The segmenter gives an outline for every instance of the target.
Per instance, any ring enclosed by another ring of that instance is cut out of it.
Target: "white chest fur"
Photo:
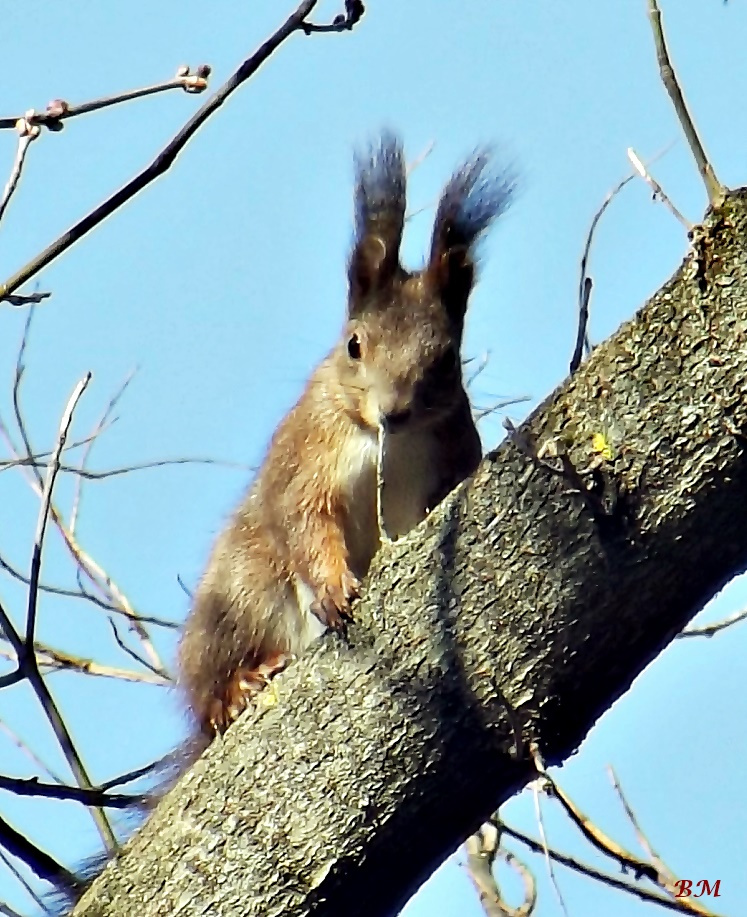
[[[385,442],[383,473],[382,512],[388,536],[395,539],[404,535],[426,516],[428,496],[436,490],[435,471],[432,459],[435,445],[430,431],[414,429],[387,435]],[[375,434],[355,427],[351,432],[342,453],[339,465],[340,485],[346,497],[347,513],[346,532],[352,570],[359,576],[365,573],[379,544],[379,537],[376,513],[376,471],[378,452],[378,440]]]

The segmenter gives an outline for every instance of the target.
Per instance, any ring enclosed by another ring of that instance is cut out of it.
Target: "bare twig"
[[[4,721],[0,720],[0,729],[6,736],[23,754],[27,756],[36,767],[41,771],[47,774],[49,778],[60,784],[64,782],[62,778],[49,768],[47,764],[18,736],[16,732],[7,725]]]
[[[11,857],[0,848],[0,860],[6,867],[24,889],[29,896],[42,911],[46,914],[51,914],[50,908],[46,905],[43,899],[32,887],[27,879],[13,861]],[[4,904],[0,910],[0,915],[12,917],[25,917],[11,910]]]
[[[53,884],[74,887],[76,883],[75,877],[52,857],[34,845],[24,836],[9,825],[4,819],[0,818],[0,843],[8,851],[28,865],[37,876]]]
[[[174,78],[160,83],[75,105],[71,105],[63,100],[57,99],[49,103],[44,112],[28,111],[24,117],[34,126],[45,126],[51,130],[58,131],[62,129],[64,120],[146,96],[174,89],[181,89],[190,93],[200,93],[207,88],[211,68],[207,65],[199,65],[193,74],[186,66],[179,67]],[[20,119],[11,117],[0,118],[0,130],[14,127]]]
[[[64,411],[57,443],[42,492],[41,507],[32,557],[26,630],[26,640],[22,641],[4,610],[0,609],[0,624],[18,656],[18,672],[29,681],[56,736],[79,786],[90,788],[91,782],[84,765],[76,749],[66,725],[50,692],[40,673],[33,646],[41,555],[47,520],[52,511],[51,494],[57,471],[55,467],[64,446],[74,410],[90,379],[90,372],[79,382],[69,400]],[[100,809],[93,809],[93,815],[105,844],[111,849],[116,849],[116,839],[105,815]]]
[[[39,582],[39,591],[71,598],[81,599],[89,602],[106,611],[121,615],[131,621],[131,615],[126,610],[115,604],[104,600],[80,587],[76,590],[46,584]],[[136,619],[145,624],[150,624],[172,630],[178,629],[180,625],[176,622],[154,616],[138,614]],[[5,558],[0,555],[0,567],[15,579],[29,586],[29,578],[12,566]]]
[[[591,844],[604,854],[613,858],[625,869],[631,870],[635,875],[644,877],[656,884],[660,884],[658,872],[653,865],[635,856],[619,845],[598,828],[572,801],[549,776],[545,775],[551,792],[560,803],[573,822]]]
[[[44,537],[50,512],[52,492],[60,465],[60,457],[68,435],[74,411],[91,378],[89,371],[76,386],[64,411],[58,435],[57,443],[49,463],[41,497],[41,503],[32,555],[26,625],[26,647],[33,653],[38,594],[39,577],[41,566],[41,559]]]
[[[78,466],[61,463],[60,472],[75,475],[90,481],[98,481],[139,471],[181,465],[211,465],[216,467],[239,470],[246,472],[254,472],[254,468],[246,463],[205,457],[187,457],[147,461],[110,469],[92,470]],[[46,462],[42,460],[50,453],[42,451],[30,457],[20,457],[7,461],[0,460],[0,473],[15,467],[46,467]],[[88,437],[86,439],[67,445],[65,451],[69,451],[90,441]],[[522,396],[520,400],[527,400],[526,396]]]
[[[100,664],[90,659],[75,656],[38,643],[34,644],[38,667],[46,672],[63,670],[96,677],[112,678],[121,681],[154,685],[160,687],[168,687],[172,685],[172,681],[167,676],[155,674],[151,671],[141,672]],[[17,657],[12,651],[0,648],[0,657],[15,661]]]
[[[608,886],[628,893],[644,901],[655,903],[667,909],[681,913],[693,913],[683,902],[689,900],[684,898],[672,899],[661,894],[631,883],[616,876],[605,873],[553,849],[548,849],[547,853],[554,861],[580,874],[596,880]],[[545,855],[545,849],[542,843],[515,829],[501,822],[500,827],[503,832],[526,846],[534,852],[541,855]]]
[[[677,878],[653,847],[643,831],[631,806],[625,796],[613,769],[608,767],[608,773],[629,820],[635,831],[638,840],[657,872],[657,883],[674,897],[677,893],[676,882]],[[691,913],[709,917],[710,911],[694,899],[688,897],[682,899]]]
[[[21,340],[17,354],[14,378],[12,390],[12,402],[17,425],[26,451],[26,457],[30,458],[33,452],[20,407],[20,392],[23,375],[25,371],[24,359],[29,337],[31,323],[35,314],[35,310],[32,306],[28,311]],[[32,467],[32,472],[39,486],[42,486],[42,476],[38,468]]]
[[[681,637],[696,637],[703,636],[709,638],[735,624],[747,619],[747,609],[744,609],[726,618],[712,624],[699,627],[689,627],[676,636]]]
[[[406,174],[408,178],[431,154],[435,147],[435,141],[430,141],[422,151],[411,161],[406,166]]]
[[[473,405],[473,414],[474,420],[478,423],[487,417],[504,410],[508,407],[527,402],[531,400],[530,395],[521,395],[516,397],[497,401],[490,405],[484,408]]]
[[[147,775],[160,767],[162,763],[161,761],[156,761],[149,764],[111,779],[101,784],[99,790],[106,791],[123,784],[132,782],[142,777]]]
[[[701,143],[678,82],[669,55],[663,30],[661,14],[657,0],[649,0],[648,12],[654,39],[661,78],[670,97],[706,188],[710,203],[715,208],[721,207],[725,198],[725,189],[719,181]]]
[[[79,569],[86,576],[93,586],[101,591],[111,602],[113,606],[112,610],[127,617],[138,635],[153,663],[158,669],[165,670],[144,626],[143,619],[134,609],[125,595],[101,566],[81,548],[75,537],[64,523],[61,514],[52,503],[49,513]],[[25,332],[18,358],[14,391],[14,406],[18,425],[29,457],[33,453],[21,413],[18,393],[18,384],[23,371],[22,358],[27,332]],[[30,485],[41,495],[42,490],[41,477],[37,469],[31,461],[25,463],[31,467],[35,476]],[[4,424],[0,423],[0,432],[7,440],[12,451],[18,456],[14,445]],[[80,592],[94,602],[94,598],[87,593],[79,582]],[[8,679],[15,676],[5,676],[5,682],[0,678],[0,684],[9,683]],[[0,565],[7,566],[5,562],[0,559]],[[31,316],[26,325],[27,330]]]
[[[579,316],[577,336],[573,354],[570,363],[569,372],[572,376],[581,364],[584,350],[588,356],[591,349],[588,333],[589,304],[593,287],[592,278],[582,273],[582,284],[579,303]]]
[[[627,176],[617,183],[607,194],[592,219],[587,236],[580,264],[580,272],[578,296],[579,320],[576,344],[570,365],[570,375],[574,373],[580,364],[584,351],[588,357],[591,349],[588,333],[588,318],[590,298],[593,290],[593,281],[588,272],[588,265],[593,241],[599,222],[607,209],[615,198],[635,177],[634,173]],[[648,161],[652,163],[664,156],[672,146],[671,142]]]
[[[576,826],[595,848],[605,855],[611,857],[624,869],[630,870],[638,877],[644,877],[672,896],[676,894],[675,878],[667,868],[648,846],[650,862],[637,857],[617,843],[607,835],[586,816],[561,789],[545,771],[543,775],[547,786]],[[711,913],[701,905],[689,899],[681,899],[685,902],[682,908],[686,913],[704,915]],[[637,825],[629,812],[632,822],[638,831]],[[622,796],[624,805],[628,806]]]
[[[36,304],[51,296],[51,292],[35,292],[28,294],[8,294],[0,303],[7,303],[12,306],[17,307],[24,307],[30,304]]]
[[[569,917],[567,908],[553,868],[543,821],[539,794],[540,790],[549,779],[545,766],[536,744],[532,743],[529,748],[536,770],[540,776],[530,784],[533,794],[537,823],[545,854],[545,861],[549,877],[561,909],[565,917]]]
[[[581,362],[584,348],[587,354],[591,351],[588,335],[588,315],[590,298],[593,286],[593,282],[588,274],[588,264],[594,235],[601,218],[618,193],[629,183],[634,179],[632,174],[619,181],[608,193],[592,219],[581,259],[578,297],[579,319],[576,343],[570,365],[570,375],[574,373]]]
[[[18,119],[14,125],[19,135],[17,150],[11,173],[0,200],[0,221],[2,219],[9,202],[18,184],[29,147],[33,140],[37,138],[40,132],[40,128],[29,121],[30,112],[26,115]]]
[[[363,16],[365,9],[363,2],[360,0],[345,0],[345,13],[336,16],[331,24],[319,25],[306,22],[301,25],[302,29],[307,36],[312,33],[327,32],[338,32],[351,30],[354,26]]]
[[[670,211],[685,229],[689,235],[693,229],[693,224],[679,211],[666,194],[658,182],[652,177],[643,163],[632,148],[628,148],[627,155],[637,174],[647,182],[653,190],[655,198],[659,199]]]
[[[467,859],[465,866],[479,896],[481,905],[487,917],[530,917],[536,905],[537,897],[536,883],[531,873],[520,859],[501,846],[500,827],[494,822],[486,822],[477,833],[470,837],[465,844]],[[502,896],[493,870],[497,859],[502,859],[518,873],[524,885],[524,901],[517,907],[509,906]]]
[[[307,19],[319,0],[303,0],[295,11],[276,32],[261,45],[257,51],[243,62],[229,79],[202,105],[147,167],[77,223],[8,279],[0,288],[0,301],[12,293],[149,184],[169,169],[184,146],[212,114],[220,108],[234,91],[251,77],[272,54],[292,35],[308,26]]]
[[[113,619],[110,617],[108,621],[116,642],[123,652],[135,661],[147,669],[162,682],[168,684],[173,683],[167,671],[154,665],[134,650],[127,646],[120,634]]]
[[[116,808],[128,808],[143,801],[144,797],[140,794],[109,794],[99,787],[86,788],[74,787],[63,785],[42,783],[35,778],[29,779],[16,778],[0,775],[0,790],[6,790],[20,796],[39,796],[53,799],[74,801],[89,806]]]
[[[46,460],[51,454],[51,450],[41,451],[29,457],[21,457],[19,451],[14,443],[8,427],[0,416],[0,434],[5,440],[14,458],[10,460],[0,460],[0,472],[16,467],[22,467],[34,465],[38,467],[46,467]],[[67,444],[64,451],[69,452],[87,444],[89,437],[85,437]],[[62,471],[77,471],[74,467],[64,465],[60,466]]]
[[[71,533],[75,532],[82,491],[82,487],[84,476],[83,472],[91,451],[100,434],[105,427],[111,415],[126,391],[137,370],[132,370],[112,396],[109,401],[102,415],[91,434],[83,452],[80,462],[81,473],[77,479],[72,504],[69,526]]]

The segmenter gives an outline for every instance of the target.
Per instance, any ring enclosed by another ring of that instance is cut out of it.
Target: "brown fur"
[[[312,375],[302,397],[278,427],[260,471],[232,520],[218,539],[196,592],[179,651],[180,680],[202,733],[208,737],[228,726],[255,692],[326,628],[340,629],[380,542],[376,511],[377,434],[381,424],[386,432],[383,478],[382,512],[388,535],[397,538],[411,529],[458,483],[474,471],[481,456],[480,443],[462,381],[460,351],[464,317],[474,272],[473,247],[480,234],[509,201],[510,182],[485,179],[486,154],[479,154],[456,173],[445,190],[437,214],[429,263],[422,272],[410,274],[399,265],[399,251],[405,210],[405,167],[399,141],[387,135],[368,158],[358,160],[356,236],[350,261],[348,316],[341,339]]]

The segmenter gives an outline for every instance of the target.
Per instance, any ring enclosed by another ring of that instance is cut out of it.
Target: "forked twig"
[[[615,875],[607,874],[572,857],[561,853],[553,849],[545,850],[543,844],[520,831],[500,822],[501,830],[507,835],[523,844],[539,855],[547,854],[555,862],[580,874],[596,880],[609,887],[617,889],[645,901],[657,904],[663,908],[682,913],[693,913],[683,903],[686,899],[673,899],[662,894],[629,882]]]
[[[480,903],[487,917],[529,917],[534,911],[537,900],[537,892],[536,883],[530,871],[520,859],[504,848],[501,842],[501,825],[489,820],[481,826],[480,830],[465,841],[467,860],[465,866],[480,899]],[[510,906],[504,899],[493,871],[498,858],[502,860],[516,871],[521,879],[524,887],[524,901],[517,907]]]
[[[6,613],[0,606],[0,624],[18,657],[18,671],[11,675],[27,679],[32,687],[60,745],[79,786],[88,788],[92,786],[89,776],[60,712],[40,672],[34,650],[34,638],[41,557],[47,521],[52,511],[51,493],[59,467],[59,461],[76,406],[91,377],[89,372],[76,386],[64,410],[57,441],[41,493],[41,505],[32,557],[26,627],[26,639],[22,640]],[[116,839],[103,810],[93,809],[92,813],[104,841],[109,849],[116,849]],[[8,675],[2,681],[7,683]]]

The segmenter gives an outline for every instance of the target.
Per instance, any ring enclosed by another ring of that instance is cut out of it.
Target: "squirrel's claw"
[[[316,600],[311,606],[311,610],[327,628],[340,632],[345,630],[346,619],[351,620],[350,607],[350,602],[360,595],[361,582],[349,570],[345,570],[340,577],[339,582],[333,584],[327,583],[319,590]]]

